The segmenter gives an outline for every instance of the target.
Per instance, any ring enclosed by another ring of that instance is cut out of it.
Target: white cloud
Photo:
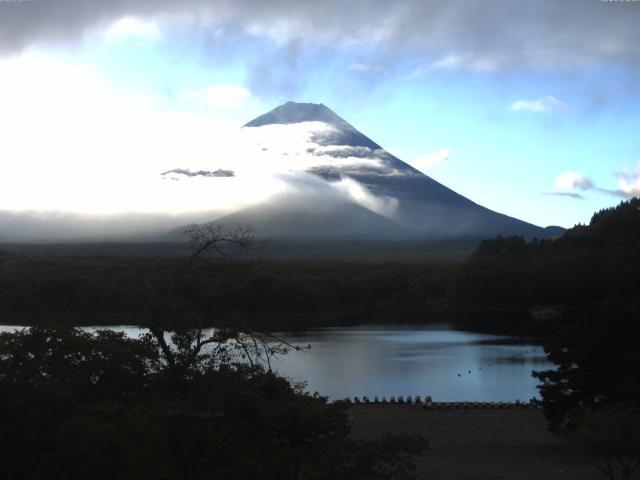
[[[623,172],[619,173],[618,188],[612,189],[599,187],[588,177],[579,172],[564,172],[557,177],[555,182],[556,192],[550,192],[551,195],[565,196],[577,198],[582,198],[582,196],[574,192],[577,190],[584,191],[592,191],[616,197],[629,198],[636,196],[640,196],[640,161],[633,171],[625,168]]]
[[[623,172],[620,177],[618,183],[619,190],[622,195],[629,197],[640,196],[640,162],[638,162],[634,171],[626,169]]]
[[[513,111],[523,111],[539,113],[546,113],[561,110],[566,108],[566,103],[550,95],[548,95],[537,99],[527,100],[519,100],[511,104],[509,108]]]
[[[235,108],[243,105],[251,98],[251,92],[243,86],[235,85],[220,85],[209,87],[206,91],[206,101],[218,108]]]
[[[330,205],[337,200],[342,201],[352,201],[370,210],[386,217],[390,217],[396,212],[399,202],[397,198],[386,196],[376,196],[364,185],[351,178],[346,176],[337,181],[328,182],[310,173],[299,171],[287,171],[274,174],[275,178],[282,182],[282,189],[279,193],[292,193],[301,194],[300,199],[304,198],[309,202],[325,205]]]
[[[157,24],[152,21],[145,21],[131,17],[124,17],[111,25],[104,35],[109,38],[129,36],[156,37],[160,36],[160,30]]]
[[[470,53],[465,54],[450,54],[431,64],[431,69],[442,70],[468,70],[480,73],[485,73],[494,72],[501,69],[506,60],[504,56],[486,54],[482,55]]]
[[[345,193],[347,197],[366,208],[386,217],[391,217],[397,210],[399,203],[397,198],[386,196],[376,196],[369,191],[365,186],[353,179],[348,177],[343,177],[340,181],[331,183],[332,187]]]
[[[68,212],[107,213],[130,212],[179,212],[231,208],[263,199],[274,189],[274,181],[249,175],[237,178],[194,178],[187,182],[162,182],[161,172],[181,167],[196,170],[236,169],[233,164],[233,140],[237,134],[237,124],[216,120],[209,115],[186,114],[168,110],[158,99],[138,95],[134,98],[121,95],[99,80],[92,68],[31,54],[0,62],[0,76],[4,85],[0,92],[0,131],[4,132],[0,146],[0,210],[56,210]]]
[[[448,147],[443,149],[429,153],[413,160],[409,163],[419,170],[423,170],[439,165],[451,155],[451,151]]]
[[[580,172],[575,172],[569,171],[558,175],[555,181],[555,186],[557,190],[561,191],[580,190],[584,191],[591,190],[595,188],[593,181]]]

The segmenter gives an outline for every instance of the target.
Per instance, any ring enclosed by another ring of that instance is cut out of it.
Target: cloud
[[[369,209],[386,217],[391,217],[396,211],[399,205],[398,198],[387,196],[377,196],[370,192],[364,185],[349,177],[343,177],[340,181],[331,183],[331,186],[337,190],[345,193],[348,198],[357,203]]]
[[[427,154],[415,159],[409,163],[416,168],[420,170],[424,170],[429,168],[435,166],[439,165],[451,155],[451,149],[445,148],[440,150]]]
[[[464,54],[450,54],[434,62],[430,66],[431,69],[442,70],[468,70],[481,73],[492,72],[499,70],[510,60],[506,56],[488,54],[472,53],[466,53]]]
[[[524,0],[520,2],[500,0],[469,1],[465,0],[405,0],[394,2],[383,0],[353,0],[349,2],[349,14],[345,16],[343,0],[311,1],[272,0],[266,8],[262,0],[186,0],[178,2],[174,0],[31,0],[27,2],[0,2],[0,51],[15,52],[32,45],[72,44],[93,31],[121,30],[126,33],[145,31],[134,22],[154,22],[161,31],[186,31],[220,39],[234,34],[269,40],[284,49],[294,48],[280,61],[291,62],[291,55],[310,45],[350,51],[358,47],[404,62],[408,56],[424,59],[436,68],[453,69],[465,68],[481,72],[492,72],[508,69],[532,69],[565,70],[578,69],[599,63],[628,64],[636,70],[640,62],[637,52],[640,36],[637,5],[577,0]],[[377,64],[368,59],[361,64]]]
[[[352,178],[344,176],[337,181],[328,182],[311,173],[290,171],[276,174],[276,178],[284,183],[286,187],[283,194],[292,193],[299,194],[309,202],[325,204],[341,203],[345,201],[354,202],[374,212],[389,218],[397,211],[399,203],[398,199],[388,196],[376,196],[364,185]]]
[[[178,226],[212,221],[221,216],[223,212],[211,210],[173,214],[169,213],[132,212],[100,215],[50,210],[9,211],[0,209],[0,242],[12,242],[37,241],[41,242],[76,241],[80,240],[89,241],[130,241],[134,239],[159,241],[166,241],[168,232]]]
[[[162,176],[168,175],[172,176],[169,178],[174,178],[173,174],[178,175],[182,175],[188,177],[209,177],[207,178],[216,177],[234,177],[235,175],[234,171],[230,170],[220,169],[214,170],[216,171],[204,170],[192,171],[188,169],[177,168],[170,170],[161,173]]]
[[[509,108],[513,111],[523,111],[539,113],[547,113],[564,109],[566,108],[566,103],[552,96],[548,95],[537,99],[529,100],[520,100],[512,103]]]
[[[105,36],[109,38],[129,36],[150,37],[158,37],[160,34],[160,30],[156,22],[150,21],[145,21],[130,17],[125,17],[112,24],[106,31]]]
[[[596,190],[605,193],[610,193],[602,189],[598,188],[591,179],[580,172],[568,171],[557,176],[555,180],[555,186],[556,190],[551,192],[546,192],[545,195],[549,195],[568,198],[578,199],[582,200],[585,197],[581,194],[576,192],[575,190],[584,191]]]
[[[239,141],[237,122],[217,119],[209,112],[200,113],[168,111],[159,99],[139,93],[132,97],[109,89],[93,69],[85,65],[70,64],[32,52],[18,57],[0,61],[0,76],[3,86],[0,90],[0,131],[4,132],[0,146],[0,208],[11,211],[50,210],[99,214],[113,214],[134,211],[142,213],[169,212],[173,214],[211,209],[224,210],[260,201],[273,192],[275,181],[257,176],[247,142]],[[166,182],[157,174],[179,167],[191,172],[212,171],[231,164],[237,176],[218,181],[213,189],[211,179],[201,176],[190,177],[188,182]]]
[[[574,190],[587,191],[593,191],[616,197],[625,198],[630,198],[636,196],[640,196],[640,161],[634,170],[625,169],[623,172],[619,173],[618,189],[611,189],[599,187],[590,178],[579,172],[573,172],[569,171],[558,175],[555,182],[556,192],[549,192],[550,195],[564,196],[576,198],[583,198],[582,195],[576,193]]]
[[[556,191],[552,192],[546,192],[543,194],[548,195],[564,197],[566,197],[583,200],[584,196],[580,194],[572,192],[559,192]]]
[[[621,195],[630,198],[636,196],[640,196],[640,161],[636,166],[634,171],[625,169],[621,174],[618,183],[619,190],[618,191]]]
[[[572,190],[576,189],[584,191],[591,190],[595,188],[593,181],[580,172],[575,172],[569,171],[558,175],[555,181],[556,190]]]
[[[267,7],[259,0],[30,0],[26,2],[0,1],[0,56],[44,48],[48,50],[73,49],[102,38],[110,31],[127,36],[160,33],[163,55],[176,55],[214,71],[221,66],[237,68],[242,72],[244,85],[258,98],[282,101],[301,97],[325,75],[333,77],[345,74],[341,88],[333,92],[343,103],[361,101],[386,82],[399,78],[415,78],[425,74],[460,71],[489,76],[537,73],[563,75],[562,80],[594,91],[607,102],[628,92],[636,94],[634,87],[640,77],[640,60],[636,47],[640,42],[640,30],[636,28],[636,5],[607,5],[597,1],[523,0],[524,6],[513,0],[486,0],[470,2],[466,0],[400,0],[394,3],[383,0],[349,0],[349,15],[344,15],[343,0],[310,1],[272,0]],[[598,67],[615,68],[617,92],[605,86],[576,82],[576,78]]]

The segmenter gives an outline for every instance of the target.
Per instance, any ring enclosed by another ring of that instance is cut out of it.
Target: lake
[[[287,354],[274,361],[273,368],[293,381],[306,381],[308,391],[316,391],[333,399],[357,396],[379,397],[429,395],[436,401],[526,401],[535,396],[540,397],[536,388],[537,380],[531,376],[532,370],[545,370],[554,366],[546,360],[542,346],[520,338],[453,330],[449,325],[393,325],[357,326],[313,329],[300,332],[279,334],[289,342],[301,345],[312,345],[310,349]],[[142,331],[134,327],[113,327],[134,336]],[[0,327],[0,331],[9,331],[16,327]]]
[[[304,345],[311,344],[311,350],[291,353],[274,363],[274,369],[293,380],[308,380],[308,389],[335,398],[359,396],[400,396],[431,395],[434,401],[503,401],[526,400],[539,395],[536,388],[537,380],[531,376],[532,370],[545,370],[553,366],[545,357],[541,346],[517,338],[453,330],[446,325],[422,326],[395,326],[367,326],[327,328],[306,331],[301,334],[286,334],[287,341]]]

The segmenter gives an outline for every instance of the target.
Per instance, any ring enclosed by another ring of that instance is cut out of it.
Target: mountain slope
[[[310,202],[295,195],[287,195],[263,204],[255,205],[218,219],[216,222],[227,226],[244,225],[250,226],[258,236],[293,239],[313,239],[317,240],[340,239],[346,240],[361,239],[391,240],[405,237],[408,233],[392,221],[355,203],[346,201]]]

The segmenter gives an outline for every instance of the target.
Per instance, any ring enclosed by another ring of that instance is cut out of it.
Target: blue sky
[[[62,199],[65,191],[84,183],[86,195],[97,194],[90,181],[122,182],[124,168],[140,166],[140,175],[172,162],[156,160],[169,150],[181,156],[175,163],[205,162],[217,137],[288,100],[324,103],[383,147],[440,182],[484,206],[539,225],[587,223],[593,212],[640,193],[640,33],[640,2],[565,1],[508,1],[448,2],[355,0],[347,11],[342,3],[189,0],[176,7],[174,2],[157,1],[105,2],[72,0],[53,2],[0,2],[0,98],[7,107],[0,114],[0,126],[15,139],[0,146],[4,173],[0,209],[46,210],[58,194],[57,210],[73,209],[73,198]],[[73,133],[93,125],[97,126],[83,147],[76,146]],[[45,171],[57,184],[24,173]],[[140,196],[124,196],[121,210]],[[94,203],[97,211],[108,210],[107,200]],[[24,148],[24,141],[47,146]],[[170,131],[174,144],[164,145]],[[33,193],[28,202],[20,191]]]

